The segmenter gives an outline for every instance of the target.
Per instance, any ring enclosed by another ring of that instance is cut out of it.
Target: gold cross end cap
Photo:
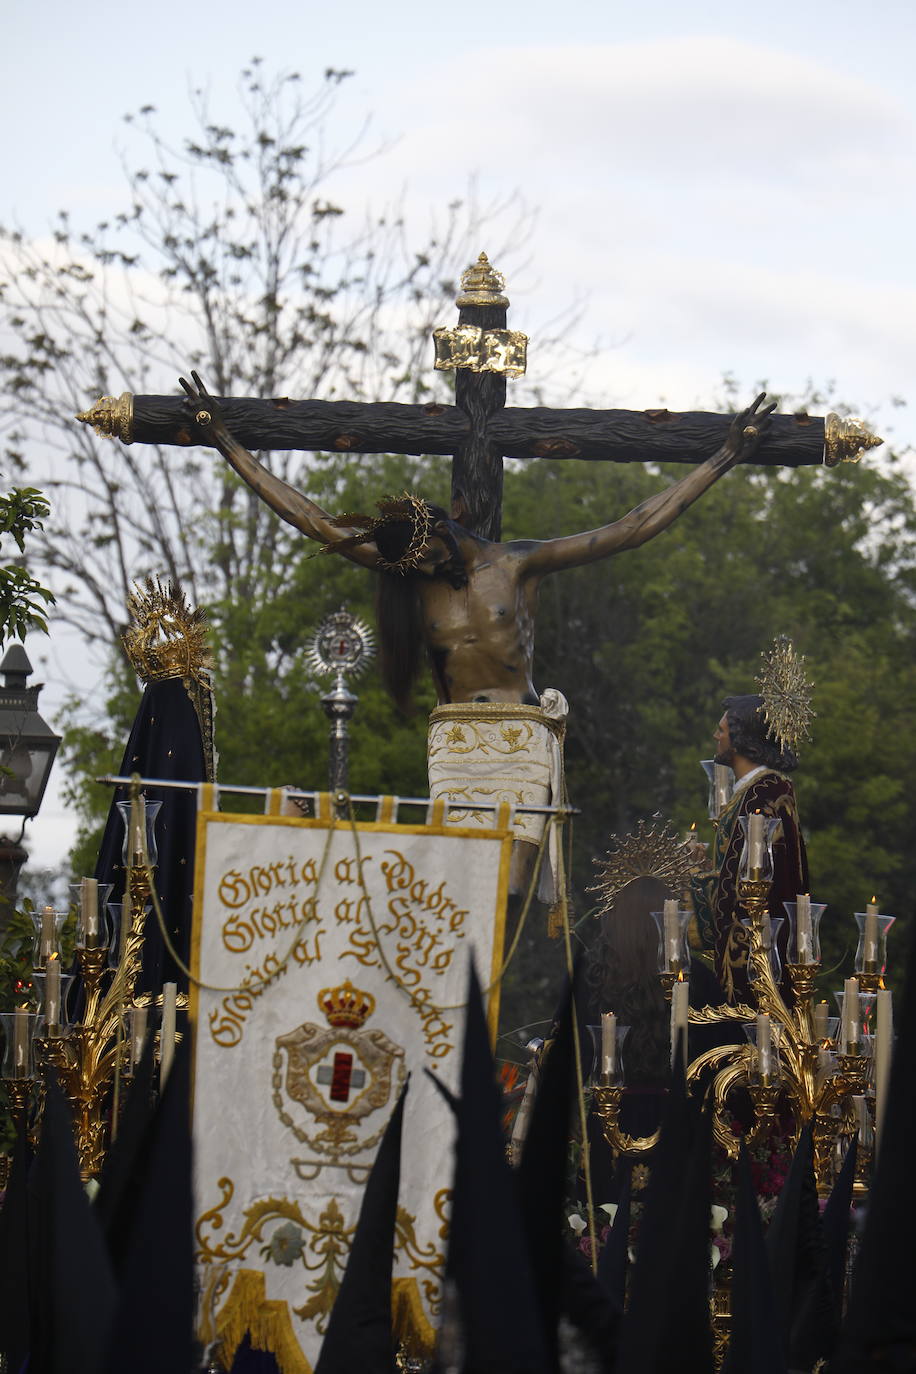
[[[118,439],[125,444],[131,444],[133,435],[133,394],[126,392],[119,397],[102,396],[88,410],[78,413],[75,418],[79,421],[92,426],[98,436]]]
[[[831,468],[842,462],[858,462],[864,453],[884,443],[884,439],[871,431],[860,419],[853,417],[843,418],[832,412],[825,418],[824,464]]]
[[[457,307],[470,306],[509,306],[509,299],[504,295],[505,277],[493,268],[485,252],[481,252],[476,263],[472,264],[461,276],[461,289],[456,301]]]

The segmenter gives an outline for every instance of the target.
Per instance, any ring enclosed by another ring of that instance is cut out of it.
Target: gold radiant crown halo
[[[781,635],[776,637],[770,653],[762,652],[763,668],[757,680],[769,733],[783,749],[788,748],[797,754],[800,741],[810,738],[808,724],[816,714],[810,706],[813,684],[806,679],[804,656],[797,656],[791,638]]]
[[[345,1028],[360,1028],[374,1011],[376,1003],[372,995],[353,986],[347,979],[343,984],[337,987],[321,989],[316,1000],[331,1026]]]
[[[675,894],[680,893],[687,885],[696,865],[691,856],[689,845],[680,840],[672,829],[669,821],[662,822],[660,815],[655,815],[649,827],[644,820],[639,822],[635,832],[622,837],[612,836],[606,858],[592,860],[599,873],[598,881],[586,890],[601,893],[603,901],[599,915],[611,910],[620,891],[631,882],[640,877],[652,877],[662,882]]]
[[[191,679],[209,687],[209,671],[212,667],[212,659],[207,643],[208,626],[203,610],[191,607],[180,584],[168,581],[164,584],[150,576],[143,585],[136,584],[126,600],[132,623],[121,637],[126,653],[138,677],[145,683],[176,678]]]

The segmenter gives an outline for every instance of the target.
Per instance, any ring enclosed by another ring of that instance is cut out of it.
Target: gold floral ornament
[[[798,656],[790,639],[783,634],[775,639],[771,652],[761,654],[764,665],[757,682],[763,701],[763,709],[769,733],[783,749],[787,748],[797,753],[800,742],[810,737],[808,726],[815,713],[810,706],[813,684],[806,679],[804,656]]]
[[[180,585],[147,578],[144,586],[136,585],[128,597],[127,606],[132,622],[122,637],[125,650],[138,677],[145,683],[179,678],[201,682],[208,686],[212,659],[207,642],[208,627],[205,615],[200,609],[191,607]]]
[[[413,527],[407,548],[396,560],[390,561],[379,555],[379,566],[386,570],[404,573],[417,567],[427,546],[432,528],[432,513],[424,499],[406,491],[401,496],[385,496],[375,503],[380,515],[372,517],[356,513],[346,513],[330,521],[334,527],[360,531],[323,545],[321,553],[345,553],[362,544],[373,541],[378,530],[395,523],[407,521]]]
[[[689,878],[696,868],[689,845],[681,841],[671,828],[670,821],[662,822],[657,814],[648,827],[645,821],[640,821],[635,832],[621,837],[613,836],[606,858],[593,860],[599,874],[598,882],[586,889],[602,895],[601,915],[611,910],[621,890],[636,878],[653,877],[664,883],[672,892],[679,893],[688,885]]]

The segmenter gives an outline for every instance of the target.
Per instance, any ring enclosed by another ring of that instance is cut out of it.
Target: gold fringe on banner
[[[409,1356],[418,1359],[430,1359],[435,1352],[436,1334],[424,1310],[417,1280],[413,1278],[395,1278],[392,1284],[392,1323],[395,1342],[403,1346]]]
[[[284,1301],[268,1300],[265,1293],[265,1277],[260,1271],[241,1269],[237,1274],[229,1296],[216,1321],[216,1329],[222,1344],[221,1356],[224,1366],[230,1367],[238,1349],[247,1333],[253,1349],[273,1354],[282,1374],[313,1374],[312,1367],[300,1347],[293,1330],[287,1305]]]
[[[398,817],[399,797],[391,795],[381,795],[377,803],[376,822],[383,824],[397,824]]]

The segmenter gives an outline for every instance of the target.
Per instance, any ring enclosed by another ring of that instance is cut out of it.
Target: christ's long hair
[[[413,688],[422,668],[424,640],[423,616],[419,593],[421,573],[380,570],[376,590],[376,607],[380,644],[380,670],[384,685],[400,709],[406,713],[411,712]],[[441,538],[451,552],[453,566],[448,573],[443,573],[455,587],[465,585],[467,580],[456,534],[458,527],[441,507],[426,503],[432,522],[432,533]],[[388,521],[374,532],[374,542],[386,560],[396,562],[408,547],[413,535],[413,526],[408,520]]]
[[[651,912],[663,910],[664,901],[673,895],[661,880],[644,875],[628,883],[618,894],[611,909],[602,914],[600,933],[591,951],[588,979],[594,991],[598,1011],[613,1011],[620,1024],[630,1025],[630,1030],[622,1051],[626,1082],[629,1087],[662,1087],[668,1083],[670,1054],[670,1016],[657,971],[658,931]]]

